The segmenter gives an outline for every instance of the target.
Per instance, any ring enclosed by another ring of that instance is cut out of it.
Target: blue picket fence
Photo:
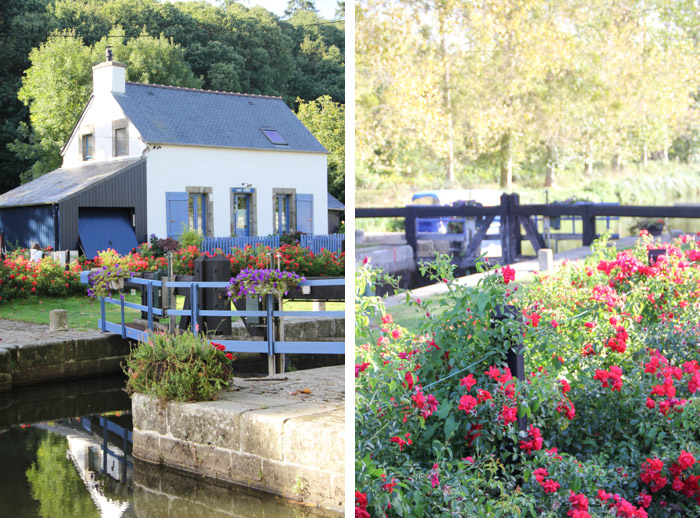
[[[201,249],[204,252],[214,253],[218,248],[225,254],[231,254],[233,250],[244,248],[249,245],[254,247],[258,246],[269,247],[273,249],[280,247],[280,239],[279,235],[274,235],[270,236],[232,237],[207,237],[203,238]],[[300,245],[305,248],[309,248],[314,254],[318,254],[324,249],[333,252],[339,253],[342,251],[345,234],[333,234],[329,235],[300,235]]]
[[[323,249],[333,252],[339,253],[342,251],[345,238],[345,234],[333,234],[329,235],[301,235],[300,240],[300,245],[305,248],[309,248],[314,254],[318,254]]]
[[[262,246],[262,247],[279,248],[280,244],[279,234],[269,236],[233,237],[207,237],[203,238],[202,244],[201,248],[203,252],[208,252],[212,253],[219,249],[226,255],[231,254],[236,249],[242,249],[249,245],[253,247]]]

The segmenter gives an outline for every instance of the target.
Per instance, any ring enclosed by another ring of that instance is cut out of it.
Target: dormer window
[[[273,129],[261,129],[261,130],[271,143],[275,145],[288,145],[288,144],[279,133],[279,132]]]
[[[85,161],[94,159],[94,134],[90,133],[91,134],[85,134],[81,136],[82,159]]]
[[[112,127],[113,129],[113,156],[129,156],[128,127],[128,120],[126,119],[117,121],[113,121]]]

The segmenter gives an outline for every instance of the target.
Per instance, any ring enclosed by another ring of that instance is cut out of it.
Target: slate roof
[[[280,97],[260,96],[137,83],[127,81],[124,94],[113,95],[127,116],[136,127],[145,141],[151,144],[166,144],[288,151],[327,153],[325,149],[298,119]],[[273,129],[279,133],[288,145],[274,145],[260,129]]]
[[[135,158],[104,162],[96,162],[72,168],[62,168],[55,170],[19,187],[0,195],[0,207],[30,205],[38,205],[56,203],[77,193],[85,188],[100,182],[139,162],[143,158]]]
[[[345,210],[345,205],[329,193],[328,194],[328,210],[336,210],[341,211]]]

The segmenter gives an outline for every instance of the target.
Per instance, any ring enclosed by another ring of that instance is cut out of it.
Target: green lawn
[[[56,309],[65,309],[68,313],[68,324],[70,328],[79,329],[97,329],[100,312],[100,302],[85,296],[76,296],[64,298],[34,297],[24,299],[16,299],[10,302],[0,301],[0,319],[19,321],[49,325],[49,311]],[[311,311],[313,303],[305,301],[284,302],[284,309],[290,311]],[[113,322],[120,322],[120,307],[107,303],[107,320]],[[125,308],[125,318],[128,323],[141,316],[140,311],[132,309]],[[326,311],[344,311],[344,302],[330,302],[326,304]],[[140,303],[140,296],[128,294],[124,296],[127,302]],[[184,304],[185,296],[177,296],[177,306],[180,310]]]

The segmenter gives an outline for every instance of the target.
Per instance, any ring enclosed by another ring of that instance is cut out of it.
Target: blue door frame
[[[253,189],[233,188],[233,204],[232,208],[233,232],[236,237],[250,237],[250,214]],[[239,203],[243,203],[245,207],[242,217],[243,226],[239,226],[239,223],[241,223]]]
[[[313,234],[314,230],[313,221],[313,194],[297,194],[296,197],[297,225],[297,231],[307,234]]]

